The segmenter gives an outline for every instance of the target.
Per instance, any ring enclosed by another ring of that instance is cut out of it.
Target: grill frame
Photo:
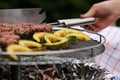
[[[38,64],[37,62],[39,61],[39,65],[40,64],[40,60],[37,61],[34,61],[34,59],[32,64],[32,60],[30,57],[30,62],[28,62],[24,61],[27,56],[27,60],[28,59],[30,55],[36,55],[41,57],[42,55],[42,60],[45,59],[46,61],[46,57],[43,57],[47,55],[48,56],[63,58],[62,57],[66,58],[64,57],[69,58],[76,58],[80,60],[83,60],[87,58],[93,57],[99,55],[104,52],[105,48],[104,44],[106,41],[105,37],[102,35],[95,32],[94,32],[87,30],[79,29],[80,31],[84,33],[84,31],[87,35],[87,33],[89,34],[93,34],[88,36],[92,36],[94,35],[98,38],[97,40],[93,39],[89,42],[83,41],[78,43],[76,48],[76,45],[72,46],[71,49],[59,50],[49,51],[51,50],[39,52],[15,52],[14,54],[18,56],[19,58],[19,60],[17,61],[12,61],[4,57],[0,59],[1,64],[17,65],[19,64],[20,65],[31,64],[29,65],[37,63]],[[7,52],[5,52],[1,50],[0,54],[1,58],[3,56],[7,56],[10,54]],[[53,30],[55,31],[61,29],[65,29],[67,28],[62,28],[54,26],[53,25]]]
[[[52,64],[61,64],[65,62],[71,62],[75,59],[73,58],[81,60],[82,63],[84,59],[92,57],[100,54],[104,52],[105,48],[104,44],[106,40],[105,37],[97,33],[91,31],[79,29],[81,31],[86,33],[93,34],[90,36],[95,35],[98,37],[98,40],[92,40],[92,41],[97,43],[97,44],[90,46],[82,48],[72,49],[67,50],[63,50],[63,53],[60,49],[60,51],[56,50],[58,51],[49,51],[44,53],[42,52],[33,52],[25,53],[27,52],[22,52],[22,55],[21,52],[15,53],[19,58],[19,60],[17,61],[12,61],[7,58],[5,58],[2,56],[10,55],[6,52],[3,52],[1,49],[0,56],[3,57],[3,58],[0,59],[0,65],[10,65],[12,70],[11,72],[12,74],[10,75],[14,76],[13,75],[16,77],[12,77],[12,80],[21,80],[21,75],[20,77],[21,72],[20,68],[22,67],[20,66],[27,65],[34,65],[39,64],[37,65]],[[33,55],[31,54],[38,55],[36,58],[34,57],[30,59],[30,57],[28,56]],[[53,26],[54,30],[58,30],[58,28],[62,29],[59,27]],[[40,60],[35,59],[37,58]],[[28,60],[28,61],[25,60],[29,59]],[[80,55],[82,56],[77,56]],[[49,53],[50,52],[52,53]],[[78,55],[75,55],[76,54]],[[48,56],[45,56],[46,55]]]

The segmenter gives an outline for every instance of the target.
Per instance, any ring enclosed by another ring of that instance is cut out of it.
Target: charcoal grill
[[[40,65],[51,64],[55,63],[53,64],[61,64],[65,62],[70,62],[74,61],[72,59],[76,59],[81,60],[82,63],[84,60],[84,59],[92,57],[100,54],[104,52],[105,48],[104,45],[105,41],[105,37],[97,33],[91,31],[79,29],[82,32],[87,34],[88,33],[91,37],[93,36],[97,38],[95,39],[93,39],[89,42],[81,41],[77,43],[79,44],[73,45],[72,45],[68,48],[70,49],[60,50],[51,51],[35,52],[18,52],[14,53],[19,57],[19,60],[17,61],[12,61],[7,58],[3,57],[4,56],[8,55],[9,53],[2,51],[1,52],[0,64],[3,65],[12,65],[11,67],[12,75],[14,75],[17,77],[13,77],[12,80],[17,80],[15,79],[21,80],[21,75],[20,77],[21,71],[20,72],[21,67],[19,66],[33,65],[37,65],[35,64]],[[54,30],[57,30],[62,28],[56,27],[54,25]],[[38,56],[35,57],[29,57],[30,55],[34,55],[33,54]],[[71,59],[67,59],[70,58],[71,58]]]
[[[104,44],[105,42],[105,37],[97,33],[90,31],[82,29],[77,29],[84,33],[89,35],[92,39],[90,42],[86,42],[82,41],[78,42],[78,44],[76,45],[72,45],[68,48],[70,49],[60,50],[49,51],[37,52],[15,52],[15,53],[19,58],[19,60],[17,61],[12,61],[5,57],[9,55],[8,53],[1,50],[0,53],[0,65],[7,66],[11,65],[10,66],[11,68],[10,72],[12,73],[8,76],[11,76],[11,80],[20,80],[22,79],[21,74],[22,74],[21,70],[21,66],[34,65],[32,66],[37,65],[41,66],[42,65],[57,64],[61,64],[70,62],[71,64],[73,61],[80,60],[82,63],[84,60],[84,59],[99,55],[100,54],[104,52],[105,48]],[[71,26],[71,24],[67,26],[62,21],[62,26],[59,22],[59,25],[56,25],[56,23],[48,23],[52,25],[53,25],[53,29],[56,30],[67,28],[73,28],[68,26]],[[8,17],[0,20],[3,23],[18,23],[28,22],[28,20],[24,21],[20,19],[20,21],[16,22],[14,20],[12,21],[8,19]],[[36,20],[30,20],[29,22],[37,23],[38,24],[44,21],[45,15],[43,14],[41,14],[43,20],[39,21],[38,20],[40,19],[40,15],[38,16]],[[79,23],[82,25],[87,24],[87,23],[90,24],[95,22],[97,20],[93,18],[88,19],[88,21],[83,24],[79,21],[78,22],[73,25],[75,25]],[[5,9],[5,12],[2,11],[0,15],[7,15]],[[30,55],[34,55],[33,54],[38,56],[33,57],[29,57]],[[37,11],[40,10],[42,10],[38,8],[36,9],[37,13],[41,13]],[[19,11],[23,11],[25,10],[17,9],[17,13]],[[19,16],[16,18],[20,18],[25,16]],[[16,15],[11,15],[11,17],[13,17]],[[26,16],[28,16],[27,12],[26,14],[25,12]],[[68,23],[69,20],[65,21]],[[75,20],[80,20],[78,19],[73,19]],[[14,13],[13,11],[10,13]],[[113,76],[112,79],[114,80]],[[94,35],[95,39],[93,37]],[[2,79],[1,76],[0,78]],[[27,10],[29,10],[28,8]],[[30,13],[29,11],[28,13]],[[26,17],[25,19],[27,19]],[[62,27],[63,26],[65,27]]]
[[[86,34],[89,34],[90,37],[93,37],[93,36],[97,38],[93,39],[95,38],[92,38],[92,40],[87,42],[85,41],[80,41],[76,44],[74,45],[70,45],[68,49],[55,50],[51,50],[39,52],[15,52],[14,54],[18,55],[18,56],[20,60],[20,62],[21,60],[22,62],[21,57],[23,58],[25,56],[29,56],[35,54],[33,55],[44,56],[50,56],[61,57],[65,57],[76,58],[82,60],[84,60],[86,58],[92,57],[100,54],[104,52],[105,48],[104,44],[106,40],[105,37],[97,33],[91,31],[79,29],[77,29]],[[56,30],[54,31],[62,29],[66,29],[67,28],[62,28],[53,26],[53,30]],[[7,52],[1,51],[1,55],[5,56],[10,54]],[[5,63],[5,62],[1,62],[4,63]],[[9,61],[5,61],[7,62]]]

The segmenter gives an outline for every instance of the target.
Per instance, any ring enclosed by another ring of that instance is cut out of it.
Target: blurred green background
[[[79,14],[83,14],[88,11],[91,6],[95,3],[97,3],[102,1],[104,0],[0,0],[0,9],[12,9],[16,8],[14,9],[19,8],[41,8],[45,10],[46,12],[46,17],[47,15],[46,22],[53,22],[59,19],[64,19],[73,18],[77,18],[81,15]]]

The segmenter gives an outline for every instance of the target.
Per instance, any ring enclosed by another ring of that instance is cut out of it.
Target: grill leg
[[[20,72],[21,74],[20,69],[20,65],[11,65],[11,79],[14,80],[20,80],[21,78],[19,77],[21,76]]]

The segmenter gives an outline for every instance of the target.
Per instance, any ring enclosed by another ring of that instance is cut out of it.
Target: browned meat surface
[[[19,24],[10,24],[0,23],[0,47],[4,47],[10,44],[17,43],[20,38],[23,38],[21,37],[25,35],[26,39],[28,35],[28,38],[30,36],[32,36],[30,35],[36,32],[51,32],[52,30],[52,26],[44,23],[42,24],[27,23]]]

